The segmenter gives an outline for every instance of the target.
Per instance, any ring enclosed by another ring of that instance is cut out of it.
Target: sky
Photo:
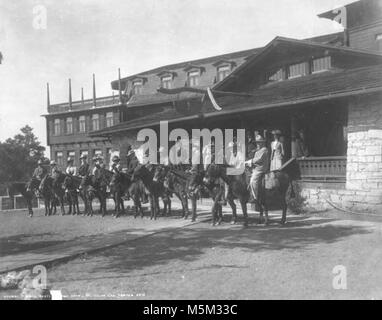
[[[72,90],[73,100],[81,99],[81,86],[87,99],[92,97],[92,73],[96,74],[97,97],[112,95],[110,82],[118,78],[117,69],[121,68],[122,77],[130,75],[163,65],[264,46],[276,36],[282,36],[301,39],[341,31],[341,26],[335,22],[317,18],[318,14],[355,1],[348,0],[124,0],[0,0],[0,50],[4,58],[0,68],[0,142],[13,136],[26,124],[30,125],[42,143],[46,146],[46,129],[45,118],[40,115],[47,113],[46,100],[46,83],[50,82],[51,104],[68,101],[68,78],[72,78]]]

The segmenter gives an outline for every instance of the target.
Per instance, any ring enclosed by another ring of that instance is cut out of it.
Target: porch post
[[[295,131],[296,133],[298,129],[297,118],[292,113],[290,120],[291,138],[291,156],[292,158],[296,158],[297,156],[295,148],[293,148],[293,141],[292,137]]]

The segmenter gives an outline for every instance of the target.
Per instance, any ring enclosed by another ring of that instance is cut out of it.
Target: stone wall
[[[346,183],[312,182],[306,182],[300,181],[301,196],[305,199],[304,205],[311,210],[319,210],[332,209],[334,205],[343,209],[355,212],[364,213],[377,213],[382,214],[382,94],[372,94],[371,95],[359,96],[349,101],[348,110],[348,133],[347,166]]]
[[[353,192],[351,200],[357,203],[365,203],[371,206],[382,204],[382,94],[367,95],[369,96],[358,97],[349,103],[348,122],[348,140],[347,163],[346,190]]]

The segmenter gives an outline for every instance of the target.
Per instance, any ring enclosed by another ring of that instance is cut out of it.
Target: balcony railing
[[[68,102],[56,104],[53,104],[49,106],[49,113],[55,113],[71,111],[90,109],[94,106],[94,101],[91,99],[87,99],[83,101],[73,101],[72,103],[72,107],[70,110]],[[96,99],[96,107],[103,107],[112,105],[119,104],[119,96],[115,95],[114,96],[100,97]],[[124,95],[122,97],[122,102],[128,101],[127,100],[128,96]]]
[[[347,160],[346,156],[335,156],[333,157],[316,157],[300,158],[296,160],[299,166],[301,180],[328,181],[328,180],[341,181],[346,181],[346,166]]]

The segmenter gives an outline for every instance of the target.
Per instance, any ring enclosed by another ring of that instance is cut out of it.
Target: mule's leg
[[[248,226],[248,218],[247,205],[247,201],[244,199],[240,199],[240,202],[244,218],[244,221],[243,226],[246,227]]]
[[[155,204],[154,203],[154,199],[152,195],[150,195],[149,198],[150,206],[151,214],[150,219],[152,220],[154,217],[154,208]]]
[[[227,201],[228,201],[229,204],[232,209],[232,219],[231,224],[236,224],[237,220],[237,208],[235,203],[232,197],[228,197]]]
[[[197,206],[197,201],[196,196],[192,195],[194,196],[191,196],[192,212],[192,220],[193,222],[196,221],[197,216],[196,212]]]
[[[286,201],[285,194],[282,198],[282,214],[281,223],[283,226],[286,222],[287,207],[287,203]]]
[[[63,195],[60,195],[59,198],[61,213],[61,215],[65,215],[64,199]]]
[[[155,202],[154,211],[154,220],[156,220],[160,210],[159,203],[159,198],[160,197],[156,196],[155,196],[154,200],[155,198],[154,204]]]
[[[217,224],[220,225],[222,223],[223,219],[222,209],[222,205],[219,203],[217,208],[218,218]]]

